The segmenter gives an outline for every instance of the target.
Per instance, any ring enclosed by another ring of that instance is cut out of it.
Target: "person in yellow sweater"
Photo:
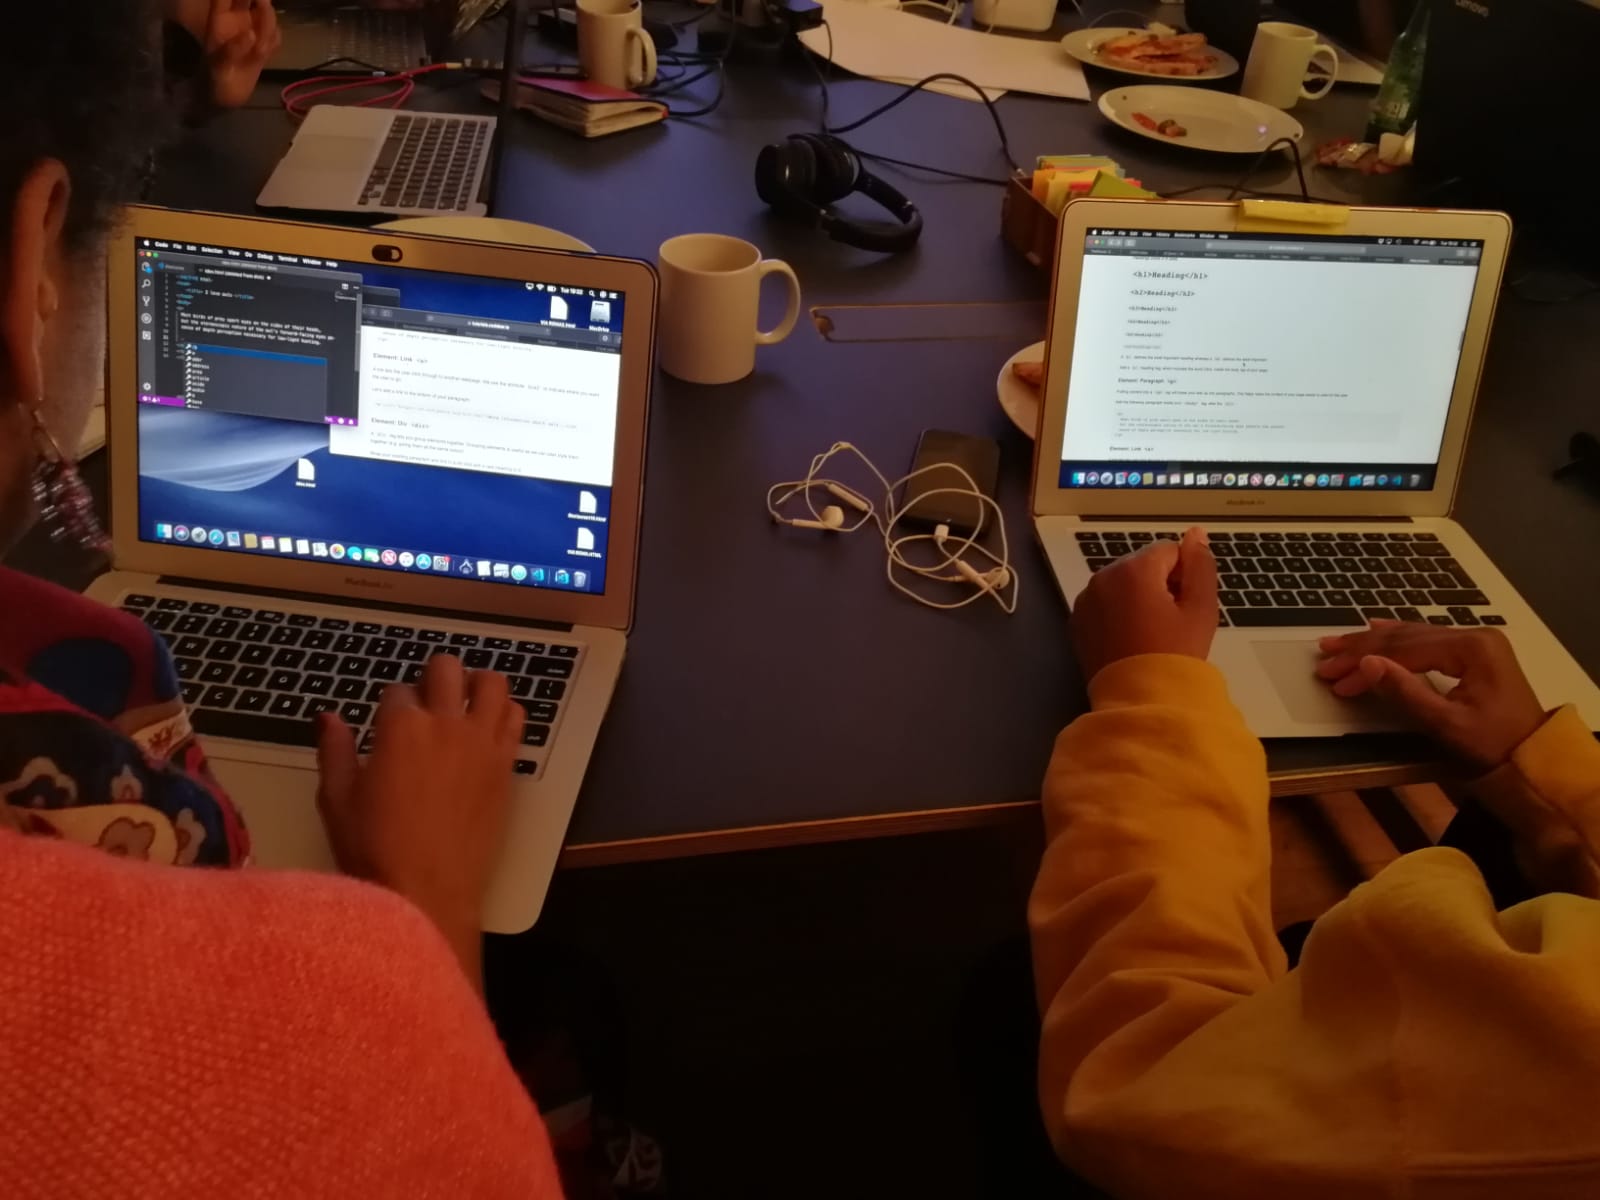
[[[1572,708],[1545,713],[1497,631],[1389,624],[1323,642],[1319,673],[1339,696],[1379,695],[1437,737],[1475,776],[1479,800],[1512,831],[1519,864],[1543,894],[1499,912],[1472,860],[1440,846],[1403,856],[1318,920],[1293,971],[1274,933],[1269,904],[1268,783],[1263,750],[1229,700],[1222,676],[1205,661],[1217,622],[1217,567],[1200,530],[1103,569],[1073,607],[1071,629],[1093,708],[1060,735],[1043,789],[1048,843],[1028,910],[1042,1023],[1039,1083],[1045,1121],[1060,1158],[1118,1198],[1520,1200],[1600,1196],[1600,747]],[[1461,681],[1443,696],[1413,673],[1429,670]]]

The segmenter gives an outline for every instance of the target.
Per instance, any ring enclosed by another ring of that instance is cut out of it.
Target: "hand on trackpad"
[[[1287,712],[1295,721],[1310,724],[1348,724],[1354,712],[1366,716],[1376,715],[1377,703],[1373,697],[1345,699],[1335,695],[1327,684],[1316,676],[1315,669],[1322,657],[1315,643],[1308,641],[1279,640],[1252,642],[1252,649],[1272,683]]]

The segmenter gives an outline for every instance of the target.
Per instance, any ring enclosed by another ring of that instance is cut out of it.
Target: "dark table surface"
[[[515,123],[497,214],[560,228],[607,252],[649,258],[669,235],[708,230],[746,237],[797,269],[809,304],[994,303],[981,322],[1000,336],[912,342],[829,343],[805,320],[784,344],[759,352],[757,373],[739,384],[705,389],[659,376],[653,400],[637,616],[621,681],[586,780],[568,839],[580,862],[981,820],[997,806],[1032,802],[1056,732],[1082,708],[1082,688],[1066,642],[1066,611],[1031,534],[1026,491],[1032,448],[995,404],[995,375],[1011,351],[1042,336],[1043,307],[1047,280],[999,240],[1000,188],[881,168],[923,208],[928,228],[916,251],[891,259],[849,249],[771,217],[754,194],[751,169],[760,146],[818,123],[817,78],[805,64],[775,53],[731,62],[723,104],[710,116],[586,142],[524,119]],[[1550,481],[1569,433],[1595,421],[1600,362],[1586,347],[1599,326],[1594,302],[1538,304],[1508,296],[1501,307],[1458,506],[1462,521],[1591,673],[1600,668],[1600,631],[1588,598],[1600,593],[1600,507],[1580,487]],[[837,439],[856,442],[888,472],[907,465],[919,431],[934,426],[998,438],[1003,452],[1000,494],[1022,583],[1015,617],[986,604],[947,614],[914,605],[885,584],[881,545],[868,536],[827,537],[774,527],[763,510],[767,485],[802,473],[807,459]],[[1248,161],[1161,146],[1110,126],[1091,105],[1012,94],[998,102],[1017,159],[1027,165],[1037,153],[1109,153],[1156,191],[1236,181]],[[187,136],[164,160],[153,199],[177,207],[245,212],[293,132],[264,86],[256,108],[230,114]],[[964,99],[920,94],[852,137],[860,148],[1002,179],[1007,169],[985,108]],[[1354,768],[1417,762],[1426,751],[1411,740],[1366,738],[1274,743],[1268,755],[1285,791],[1308,779],[1323,787]],[[1339,89],[1327,101],[1299,106],[1309,143],[1362,129],[1369,91]],[[1403,203],[1405,181],[1313,170],[1312,192],[1327,197]],[[831,89],[835,125],[895,95],[891,86],[838,76]],[[31,540],[16,564],[81,586],[85,568]],[[471,107],[471,87],[421,88],[412,107]],[[1286,159],[1258,170],[1249,186],[1272,191],[1294,186]],[[1090,71],[1095,93],[1116,79]]]

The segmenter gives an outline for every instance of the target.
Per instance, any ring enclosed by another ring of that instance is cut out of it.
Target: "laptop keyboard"
[[[490,123],[481,119],[445,116],[396,114],[359,201],[364,206],[461,212],[473,202],[478,167],[489,147]]]
[[[1489,599],[1436,535],[1430,533],[1339,531],[1307,533],[1207,531],[1219,568],[1221,624],[1245,627],[1362,626],[1374,619],[1396,619],[1445,626],[1503,626],[1507,622],[1493,611]],[[1157,539],[1178,540],[1179,533],[1121,530],[1077,532],[1078,546],[1093,572]]]
[[[516,773],[536,775],[580,660],[579,645],[452,632],[420,626],[367,622],[279,610],[136,594],[123,597],[122,608],[140,618],[168,643],[195,730],[200,734],[303,747],[316,746],[315,715],[335,711],[357,731],[360,752],[370,752],[373,739],[372,722],[384,689],[394,682],[417,683],[427,659],[436,654],[457,655],[468,669],[495,670],[508,677],[511,693],[527,713]]]
[[[407,70],[423,65],[418,52],[422,46],[416,14],[354,10],[333,13],[329,59],[348,59],[358,63],[396,71]]]

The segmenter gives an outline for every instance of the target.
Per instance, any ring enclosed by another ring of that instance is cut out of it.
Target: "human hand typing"
[[[374,751],[362,764],[352,731],[340,718],[324,713],[319,731],[319,807],[337,863],[345,873],[383,885],[407,897],[434,921],[456,950],[469,977],[481,989],[480,932],[483,901],[505,829],[524,711],[510,696],[505,677],[489,672],[466,673],[456,657],[438,654],[428,662],[418,688],[392,684],[385,693],[376,718]]]
[[[1514,750],[1543,723],[1546,715],[1520,667],[1508,640],[1499,630],[1444,628],[1421,624],[1382,621],[1363,632],[1325,638],[1319,644],[1324,656],[1316,670],[1337,695],[1350,698],[1371,693],[1383,697],[1473,768],[1484,772],[1502,765]],[[1432,671],[1457,679],[1459,684],[1445,696],[1417,673]]]
[[[1203,529],[1190,529],[1180,542],[1159,541],[1098,571],[1072,608],[1070,631],[1085,680],[1091,680],[1101,669],[1120,659],[1142,654],[1171,653],[1206,659],[1218,624],[1218,580],[1216,563]]]

